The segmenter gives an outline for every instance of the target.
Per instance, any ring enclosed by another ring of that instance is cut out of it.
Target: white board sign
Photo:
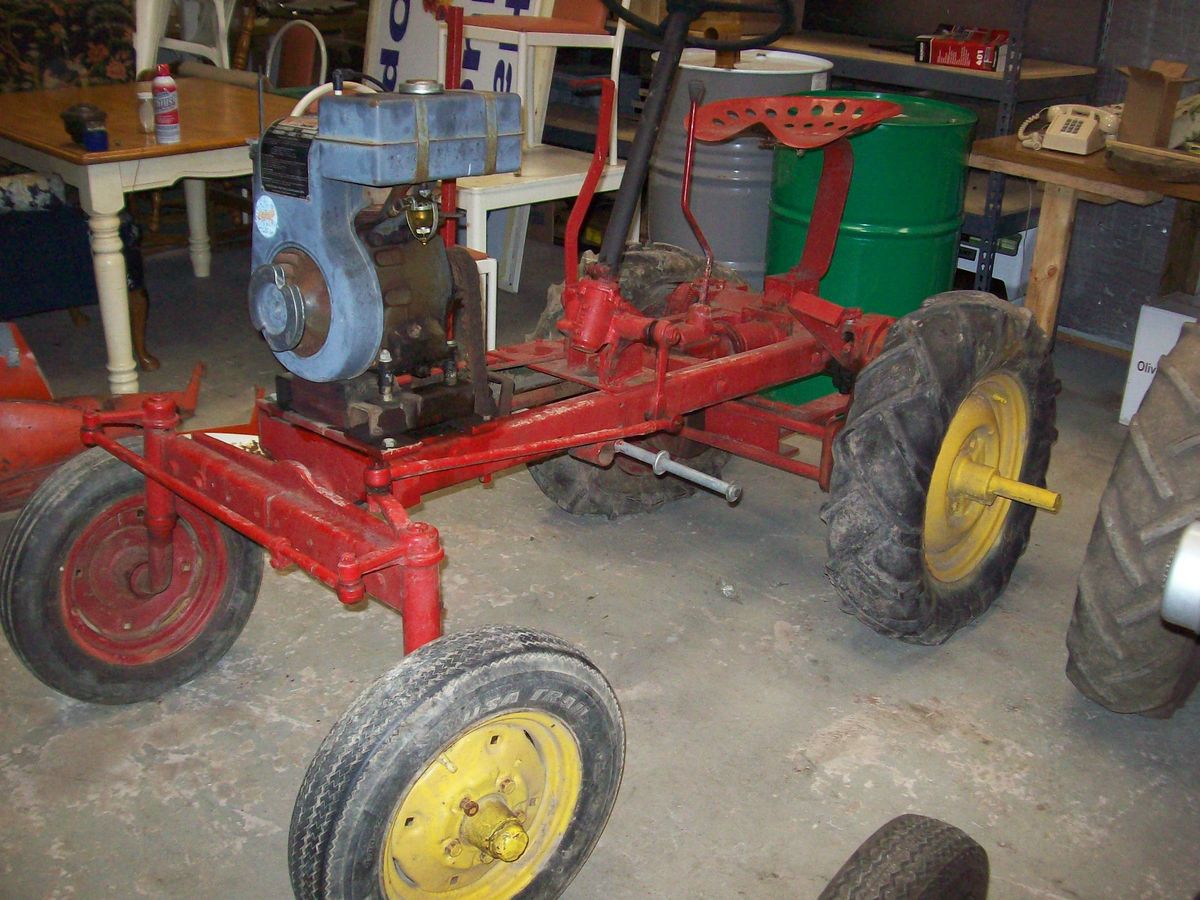
[[[416,78],[444,79],[444,73],[437,71],[438,24],[433,14],[426,10],[421,0],[372,0],[369,11],[364,71],[383,82],[390,92],[397,83]],[[513,67],[516,61],[516,44],[477,43],[468,39],[463,52],[462,87],[482,90],[506,92],[512,90]],[[529,15],[537,13],[538,0],[459,0],[465,15]]]

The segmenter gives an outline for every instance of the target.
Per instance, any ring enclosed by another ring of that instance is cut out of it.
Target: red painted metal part
[[[85,449],[79,435],[84,413],[89,410],[139,410],[148,394],[118,395],[103,399],[89,396],[53,399],[30,350],[17,329],[7,323],[0,323],[0,328],[10,327],[19,351],[19,365],[13,368],[0,356],[0,507],[0,511],[19,508],[40,484],[62,464]],[[185,391],[170,393],[183,415],[189,415],[196,409],[203,367],[197,365]],[[137,432],[136,428],[127,427],[114,433],[116,437]]]
[[[4,329],[6,336],[0,336],[0,398],[48,401],[52,399],[51,391],[30,347],[15,324],[0,321],[0,329]]]
[[[604,167],[608,159],[610,133],[614,102],[614,84],[609,78],[594,78],[572,82],[572,89],[598,84],[601,89],[601,101],[593,157],[578,196],[568,219],[564,240],[565,280],[568,285],[578,281],[578,237]]]
[[[59,594],[62,617],[71,638],[91,656],[114,665],[145,665],[166,657],[185,646],[206,627],[216,611],[230,573],[226,551],[216,520],[188,504],[182,504],[180,519],[171,536],[175,569],[168,585],[156,591],[150,587],[146,524],[143,517],[143,497],[133,497],[117,502],[94,517],[72,544],[62,571]]]
[[[776,140],[788,147],[804,150],[821,148],[837,140],[863,131],[902,112],[902,108],[894,102],[858,98],[781,96],[737,98],[715,101],[700,108],[693,116],[697,121],[696,132],[698,139],[708,142],[725,141],[758,124],[766,128]]]
[[[690,204],[691,188],[696,132],[697,112],[703,88],[692,87],[689,112],[687,123],[687,136],[681,188],[681,211],[704,254],[705,266],[700,291],[699,303],[704,304],[707,300],[714,258],[713,251],[691,209]]]
[[[800,261],[789,274],[798,288],[816,295],[821,279],[828,271],[835,248],[853,171],[853,153],[848,140],[843,138],[835,141],[824,148],[821,173],[809,229]]]
[[[180,435],[160,427],[147,428],[147,455],[142,457],[108,437],[104,429],[112,424],[163,423],[166,417],[160,404],[147,400],[143,415],[93,412],[84,415],[83,442],[100,446],[147,476],[148,492],[159,486],[267,548],[276,569],[293,563],[334,589],[343,604],[356,604],[369,594],[405,614],[405,648],[411,650],[441,634],[441,600],[435,571],[443,555],[435,528],[410,521],[401,506],[385,495],[371,498],[372,513],[318,483],[303,465],[293,460],[272,461],[203,433]]]
[[[463,42],[463,19],[464,13],[462,8],[448,5],[438,5],[438,16],[447,22],[447,35],[446,68],[444,75],[444,87],[448,90],[460,89],[461,85]],[[457,191],[455,179],[443,181],[441,192],[441,207],[444,219],[441,230],[444,243],[447,248],[454,246],[457,241],[458,220],[455,215],[457,211]]]
[[[88,410],[83,415],[83,443],[102,446],[146,475],[146,584],[169,593],[177,589],[179,511],[200,510],[266,546],[276,567],[294,563],[335,589],[343,604],[357,603],[369,594],[404,613],[406,652],[441,634],[441,601],[437,567],[444,555],[434,527],[410,520],[405,510],[430,492],[569,450],[597,463],[611,460],[614,441],[670,435],[720,448],[828,484],[832,442],[847,410],[848,398],[836,394],[796,408],[757,397],[762,390],[836,366],[856,373],[878,352],[892,319],[834,305],[812,293],[828,262],[849,181],[851,162],[847,141],[830,143],[813,216],[822,222],[796,271],[767,279],[762,295],[719,283],[682,285],[668,299],[666,316],[647,318],[622,298],[617,283],[598,274],[565,285],[562,341],[537,341],[492,352],[488,360],[494,370],[523,367],[553,380],[514,397],[515,412],[438,435],[413,436],[410,445],[384,451],[260,398],[256,408],[259,455],[204,434],[177,435],[172,403],[151,398],[137,412]],[[146,431],[146,456],[140,458],[105,433],[113,427],[143,426]],[[820,442],[816,462],[801,460],[787,440],[797,434]],[[601,164],[607,141],[598,141],[592,169]],[[611,105],[611,84],[605,84],[605,106]]]

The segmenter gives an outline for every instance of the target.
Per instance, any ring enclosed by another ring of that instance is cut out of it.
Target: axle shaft
[[[616,451],[645,463],[650,466],[655,475],[673,474],[723,496],[731,504],[736,503],[742,495],[743,491],[741,487],[675,461],[671,457],[667,451],[654,452],[619,439],[613,446]]]

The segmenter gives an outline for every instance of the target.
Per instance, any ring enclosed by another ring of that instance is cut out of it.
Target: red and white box
[[[1003,70],[1006,60],[1009,31],[1001,29],[991,29],[941,24],[934,34],[920,35],[916,37],[915,59],[920,63],[987,71]]]

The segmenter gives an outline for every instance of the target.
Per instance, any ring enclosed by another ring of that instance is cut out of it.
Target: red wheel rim
[[[93,519],[72,545],[61,574],[60,603],[63,620],[72,639],[88,654],[107,663],[124,666],[147,665],[182,650],[202,632],[218,609],[228,574],[228,555],[216,520],[179,501],[178,517],[173,536],[173,563],[171,583],[162,593],[146,597],[133,589],[133,577],[147,561],[147,533],[144,523],[144,498],[140,495],[117,502]]]

